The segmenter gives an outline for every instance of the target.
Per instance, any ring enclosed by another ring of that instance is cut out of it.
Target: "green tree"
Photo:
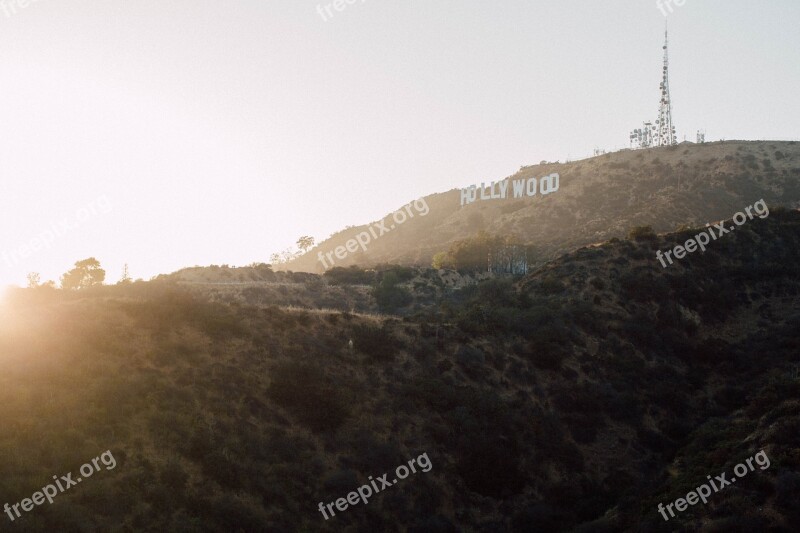
[[[399,286],[400,280],[397,272],[393,271],[388,271],[383,274],[381,281],[374,286],[372,293],[381,311],[386,312],[392,312],[411,303],[414,299],[409,291]]]
[[[651,226],[638,226],[631,229],[627,237],[632,240],[653,240],[658,238]]]
[[[447,253],[455,269],[466,271],[485,271],[488,266],[488,257],[490,252],[494,249],[502,247],[509,244],[509,239],[497,236],[491,236],[484,231],[480,231],[474,238],[454,242]]]
[[[102,284],[105,279],[105,270],[102,269],[98,260],[92,257],[75,263],[75,267],[63,275],[60,280],[62,289],[74,290],[81,289],[96,285]]]
[[[447,252],[439,252],[433,256],[432,263],[432,268],[438,269],[453,268],[453,264]]]
[[[305,253],[308,249],[313,247],[315,243],[315,239],[310,236],[301,236],[296,243],[298,248]]]

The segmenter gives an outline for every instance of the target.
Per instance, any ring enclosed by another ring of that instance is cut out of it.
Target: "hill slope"
[[[687,237],[677,234],[579,249],[518,281],[496,279],[447,293],[413,319],[378,318],[333,312],[285,310],[269,305],[214,304],[161,281],[72,293],[44,289],[15,291],[1,309],[0,344],[4,371],[0,376],[0,491],[10,503],[29,497],[57,474],[69,472],[108,449],[118,462],[14,522],[16,531],[532,531],[675,531],[794,531],[800,526],[796,503],[800,494],[800,380],[797,373],[800,317],[800,213],[774,210],[768,219],[755,219],[710,247],[663,270],[653,253]],[[655,508],[763,449],[772,463],[666,523]],[[334,501],[386,472],[392,484],[372,499],[325,520],[316,506]],[[425,454],[433,466],[392,485],[393,468]]]
[[[696,145],[689,143],[676,146],[636,151],[625,150],[571,163],[534,165],[523,168],[509,180],[537,178],[556,172],[560,174],[560,189],[555,193],[515,199],[510,185],[507,199],[479,200],[462,207],[460,190],[426,196],[429,213],[411,218],[368,244],[366,251],[351,252],[343,259],[335,259],[335,266],[363,265],[367,266],[385,262],[429,266],[434,253],[446,250],[452,242],[470,237],[482,229],[492,234],[514,236],[523,244],[535,245],[537,251],[534,263],[541,264],[577,247],[625,235],[633,226],[650,225],[659,232],[672,231],[684,224],[697,225],[723,219],[763,198],[769,205],[800,206],[800,143],[768,141],[750,142],[726,141]],[[280,268],[294,271],[317,272],[324,270],[317,254],[331,252],[371,226],[365,225],[344,230],[324,241],[305,255]],[[393,223],[388,215],[383,219],[388,229]]]

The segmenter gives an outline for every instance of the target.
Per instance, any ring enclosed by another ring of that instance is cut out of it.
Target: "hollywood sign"
[[[512,190],[513,198],[531,197],[537,195],[537,188],[542,197],[559,190],[559,173],[553,173],[538,180],[535,177],[531,178],[514,180],[512,184]],[[510,178],[499,182],[491,182],[488,188],[482,182],[480,186],[480,195],[478,195],[478,187],[474,185],[461,190],[461,206],[474,202],[479,198],[481,200],[502,199],[509,198],[509,186]]]

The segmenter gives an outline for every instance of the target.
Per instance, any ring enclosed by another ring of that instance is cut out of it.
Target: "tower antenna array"
[[[658,118],[656,122],[656,131],[655,146],[667,146],[677,144],[677,140],[673,123],[672,118],[671,102],[669,89],[668,70],[669,65],[668,50],[668,31],[665,27],[665,42],[663,48],[664,52],[663,69],[663,77],[660,85],[661,95]]]
[[[642,127],[632,131],[630,135],[631,147],[635,149],[646,148],[657,146],[668,146],[677,144],[677,139],[672,117],[672,113],[668,74],[669,65],[668,46],[668,30],[665,26],[664,55],[662,73],[662,80],[660,86],[660,97],[658,117],[654,124],[646,121]]]

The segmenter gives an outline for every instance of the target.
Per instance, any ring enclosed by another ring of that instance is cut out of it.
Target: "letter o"
[[[742,225],[746,220],[747,222],[747,217],[744,213],[740,212],[738,212],[733,216],[733,220],[736,224],[738,226]],[[737,220],[737,217],[741,215],[742,220],[741,221],[741,222]]]
[[[734,472],[738,477],[742,477],[746,475],[748,472],[747,466],[743,464],[737,464],[734,468]],[[743,467],[743,472],[741,473],[738,471],[739,467]]]
[[[537,184],[537,180],[535,177],[529,179],[526,184],[527,190],[526,189],[527,196],[533,196],[536,194]],[[531,186],[532,183],[532,188]]]
[[[560,177],[558,173],[553,173],[549,175],[542,177],[540,181],[540,191],[543,195],[547,195],[551,193],[556,192],[559,188],[559,181]]]
[[[396,470],[396,474],[398,478],[403,479],[407,478],[410,473],[409,469],[405,466],[404,465],[400,465]],[[405,471],[405,475],[401,475],[400,473],[400,469],[404,469]]]
[[[393,217],[394,221],[398,224],[402,224],[407,218],[407,214],[403,211],[396,211],[393,215]],[[398,220],[397,218],[397,214],[401,214],[403,216],[402,220]]]
[[[85,464],[81,466],[80,471],[81,475],[87,478],[94,474],[94,470],[91,464]],[[90,469],[88,473],[84,472],[84,469],[87,465]]]

